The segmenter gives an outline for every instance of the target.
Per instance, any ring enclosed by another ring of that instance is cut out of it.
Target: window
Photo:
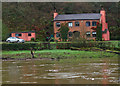
[[[68,26],[71,27],[73,26],[71,21],[70,23],[69,21]]]
[[[89,21],[87,22],[86,23],[87,28],[89,25],[90,27],[90,22]]]
[[[56,24],[56,27],[60,27],[60,23],[58,21]]]
[[[15,34],[15,36],[22,36],[22,34]]]
[[[20,36],[17,34],[15,34],[15,36]]]
[[[60,33],[58,31],[56,34],[56,37],[60,37]]]
[[[75,22],[75,26],[79,26],[79,22]]]
[[[96,26],[96,22],[94,20],[92,23],[92,26]]]
[[[11,39],[16,39],[16,37],[12,37]]]
[[[96,37],[96,32],[94,30],[92,33],[93,38],[94,37]]]
[[[10,37],[10,39],[14,39],[14,37]]]
[[[31,33],[28,33],[28,36],[31,36]]]
[[[90,37],[90,32],[86,32],[86,37]]]
[[[72,37],[72,34],[74,33],[70,32],[69,33],[69,37]]]
[[[22,34],[19,34],[19,36],[22,36]]]

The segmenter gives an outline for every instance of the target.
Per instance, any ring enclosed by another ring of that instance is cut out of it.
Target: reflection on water
[[[36,83],[41,84],[117,84],[118,82],[118,65],[117,60],[113,60],[104,59],[100,60],[92,61],[92,60],[88,63],[75,63],[73,64],[72,62],[68,64],[66,63],[60,63],[59,61],[41,60],[36,60],[22,61],[16,60],[18,61],[3,61],[3,67],[2,72],[3,76],[3,84],[38,84]]]

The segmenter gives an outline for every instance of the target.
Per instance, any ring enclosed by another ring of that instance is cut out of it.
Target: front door
[[[79,31],[75,31],[74,30],[73,35],[75,38],[79,38],[80,36],[80,32]]]

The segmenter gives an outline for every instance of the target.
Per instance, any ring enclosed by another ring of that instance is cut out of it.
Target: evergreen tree
[[[2,40],[4,41],[9,37],[10,33],[9,29],[8,28],[5,24],[2,24]],[[0,22],[1,22],[1,21],[0,20]]]
[[[96,33],[97,33],[96,36],[96,40],[101,41],[102,41],[102,24],[97,23],[99,24],[97,24]]]
[[[57,31],[60,31],[62,41],[66,41],[67,39],[67,37],[69,29],[67,25],[67,23],[63,23],[62,25],[61,23],[61,26],[59,30]]]

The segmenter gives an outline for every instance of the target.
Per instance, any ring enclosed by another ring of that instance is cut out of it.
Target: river
[[[88,62],[79,62],[73,63],[73,62],[69,60],[65,62],[48,60],[43,60],[39,59],[33,60],[13,60],[3,61],[2,64],[2,83],[5,84],[118,84],[118,60],[116,59],[103,58],[101,59],[90,59],[90,61]]]

